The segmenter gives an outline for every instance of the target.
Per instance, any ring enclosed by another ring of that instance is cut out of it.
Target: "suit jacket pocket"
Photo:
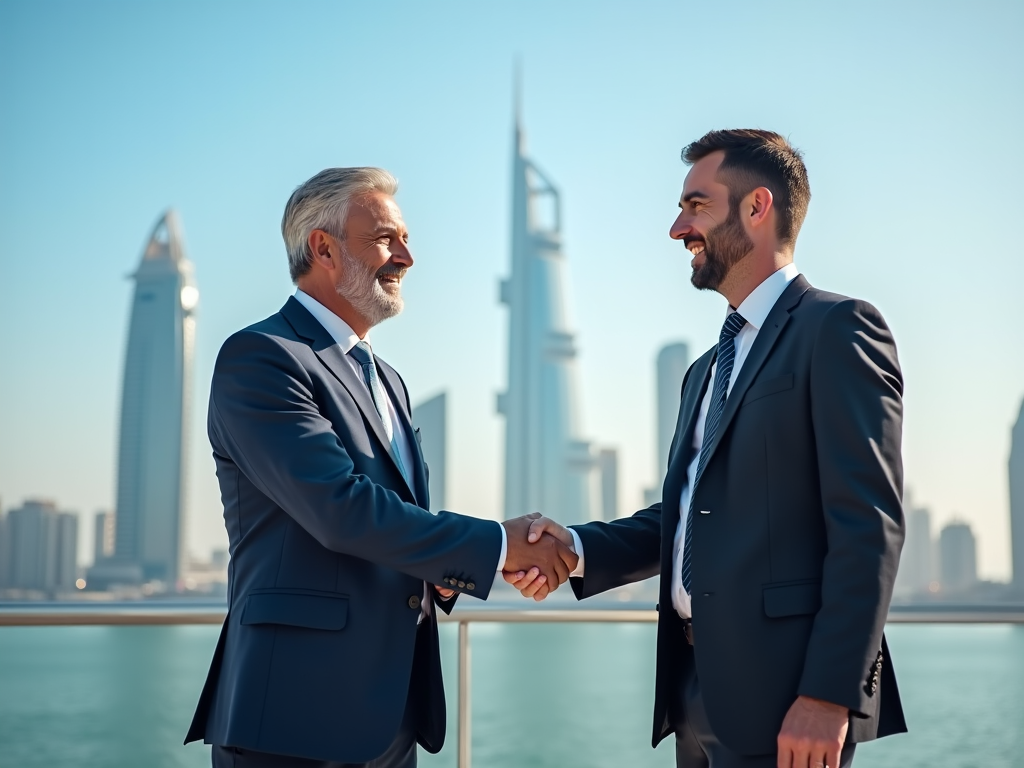
[[[755,400],[793,388],[794,384],[794,378],[793,374],[785,374],[785,375],[761,382],[754,383],[748,390],[741,403],[741,407]]]
[[[349,600],[348,595],[312,590],[280,588],[254,589],[248,594],[240,623],[247,625],[262,624],[276,624],[323,630],[341,630],[346,626]]]
[[[768,585],[763,588],[763,597],[765,614],[769,617],[775,618],[816,613],[821,608],[821,581],[811,581],[774,585]]]

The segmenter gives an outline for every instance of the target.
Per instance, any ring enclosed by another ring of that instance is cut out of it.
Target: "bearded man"
[[[680,409],[661,501],[627,519],[564,528],[545,518],[535,521],[530,536],[554,532],[581,557],[570,584],[579,599],[660,573],[661,587],[653,744],[674,732],[679,768],[844,768],[852,763],[856,743],[906,730],[899,695],[883,632],[903,539],[901,434],[903,382],[893,337],[879,311],[868,303],[813,288],[792,262],[796,241],[811,198],[807,172],[799,152],[775,132],[742,129],[711,132],[682,150],[690,166],[670,235],[690,251],[693,286],[720,293],[729,302],[719,341],[691,366],[683,380]],[[544,598],[546,577],[536,571],[505,576],[528,596]]]
[[[402,310],[401,282],[413,263],[406,226],[394,198],[398,183],[379,168],[334,168],[321,172],[295,190],[287,204],[282,225],[291,276],[298,289],[278,313],[231,336],[222,347],[213,373],[208,422],[230,544],[228,613],[186,742],[201,739],[212,745],[213,766],[319,768],[364,765],[376,768],[413,768],[417,743],[434,753],[444,744],[445,714],[435,608],[449,612],[459,592],[485,599],[501,569],[522,572],[535,564],[552,584],[564,582],[578,558],[552,537],[535,549],[526,542],[531,517],[497,523],[445,511],[430,514],[426,468],[411,421],[408,392],[399,374],[371,351],[368,330]]]

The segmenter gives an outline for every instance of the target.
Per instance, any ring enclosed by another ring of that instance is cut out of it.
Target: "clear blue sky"
[[[167,205],[180,210],[201,294],[192,434],[190,548],[201,555],[225,540],[205,428],[205,407],[215,353],[228,334],[277,310],[291,291],[278,227],[284,203],[294,186],[326,166],[375,164],[395,172],[417,262],[406,283],[407,313],[374,331],[375,348],[404,374],[415,400],[448,389],[453,433],[449,507],[490,517],[499,512],[502,424],[494,412],[494,394],[504,386],[506,313],[497,303],[497,281],[507,273],[513,68],[522,60],[527,146],[563,192],[570,307],[580,340],[585,431],[596,443],[621,449],[621,506],[635,509],[653,476],[653,362],[660,345],[681,338],[701,352],[715,341],[724,301],[688,286],[688,255],[667,237],[684,174],[678,150],[710,128],[756,126],[781,131],[805,152],[814,196],[796,260],[814,285],[876,302],[895,330],[907,381],[905,451],[908,484],[941,524],[955,515],[970,521],[979,537],[982,575],[1002,578],[1008,573],[1006,464],[1011,426],[1024,396],[1023,249],[1018,238],[1024,162],[1024,3],[891,2],[856,3],[334,2],[5,2],[0,5],[0,495],[5,509],[40,494],[89,516],[113,503],[120,380],[133,269],[150,228]]]

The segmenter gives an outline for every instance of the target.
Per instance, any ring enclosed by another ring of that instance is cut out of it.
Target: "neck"
[[[317,279],[305,279],[310,276],[305,276],[297,281],[296,286],[305,293],[346,322],[353,331],[361,340],[365,338],[371,326],[352,306],[347,300],[340,296],[334,286]]]
[[[760,253],[753,251],[733,266],[716,290],[726,298],[732,308],[737,309],[748,296],[766,279],[780,269],[793,261],[792,251],[782,249]]]

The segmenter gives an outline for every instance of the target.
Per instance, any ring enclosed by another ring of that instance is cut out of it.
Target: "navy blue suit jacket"
[[[661,573],[654,744],[672,732],[668,708],[683,675],[695,664],[707,715],[714,733],[725,745],[742,754],[772,754],[785,713],[799,694],[847,706],[853,714],[848,741],[860,742],[907,730],[883,631],[903,540],[901,431],[903,380],[892,335],[880,313],[868,303],[814,289],[801,275],[789,285],[767,317],[734,384],[693,501],[692,614],[692,653],[671,600],[673,548],[687,468],[693,457],[692,437],[717,350],[713,347],[693,364],[683,380],[680,410],[661,502],[624,520],[575,526],[585,553],[585,578],[570,580],[579,599]]]
[[[432,515],[428,510],[426,469],[416,440],[409,439],[415,454],[411,485],[399,471],[368,389],[328,332],[292,297],[279,313],[229,337],[220,351],[213,376],[208,423],[230,543],[228,613],[186,742],[202,739],[208,743],[322,760],[363,763],[384,753],[399,729],[408,695],[415,696],[418,741],[432,753],[440,749],[444,740],[445,710],[437,642],[436,609],[417,639],[423,583],[440,584],[453,577],[467,584],[463,591],[485,600],[494,580],[502,536],[495,523],[444,511]],[[407,390],[397,372],[378,358],[378,369],[408,435],[413,436]],[[434,602],[449,612],[453,602]],[[416,652],[416,680],[410,685]]]

